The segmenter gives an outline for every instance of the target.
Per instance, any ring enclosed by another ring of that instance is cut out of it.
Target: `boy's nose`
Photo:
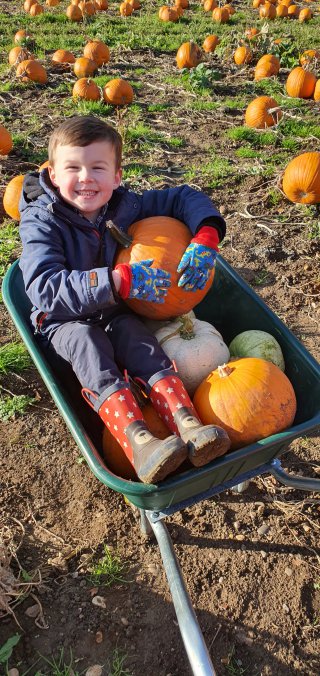
[[[82,167],[79,173],[79,180],[82,181],[91,181],[92,179],[90,170],[84,167]]]

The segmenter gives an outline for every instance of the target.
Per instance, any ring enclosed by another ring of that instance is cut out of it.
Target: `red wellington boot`
[[[153,436],[148,429],[142,413],[128,383],[122,382],[108,387],[99,398],[89,390],[83,388],[82,393],[87,402],[95,409],[112,434],[117,440],[141,481],[148,483],[155,483],[161,481],[169,474],[176,470],[188,455],[188,450],[185,442],[178,436],[174,434],[166,439],[161,440]],[[95,401],[95,405],[92,404],[92,397]]]
[[[163,371],[156,374],[149,380],[148,384],[151,389],[149,396],[158,414],[164,421],[172,432],[177,432],[188,446],[189,458],[193,465],[202,466],[227,452],[230,447],[230,440],[225,430],[215,425],[203,425],[200,420],[189,396],[180,378],[174,373],[168,374],[168,371]]]

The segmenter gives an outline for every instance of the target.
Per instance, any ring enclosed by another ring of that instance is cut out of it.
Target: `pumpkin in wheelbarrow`
[[[125,454],[122,448],[116,439],[110,432],[107,426],[103,432],[103,454],[107,467],[116,475],[128,480],[139,481],[135,471]],[[166,439],[171,433],[165,424],[158,415],[149,400],[145,405],[141,406],[144,418],[151,433],[156,437],[160,439]]]
[[[132,238],[132,243],[130,247],[119,251],[116,258],[115,264],[134,263],[153,258],[152,268],[162,268],[171,274],[171,284],[163,304],[131,299],[126,299],[127,305],[135,312],[146,317],[159,319],[170,319],[189,312],[202,300],[209,290],[213,282],[214,274],[213,269],[204,289],[188,292],[178,286],[179,276],[177,270],[181,258],[193,235],[184,223],[171,217],[157,216],[137,221],[130,226],[128,233]]]
[[[193,400],[196,409],[201,419],[204,424],[215,424],[225,429],[231,441],[231,450],[238,449],[286,429],[292,425],[296,411],[296,399],[293,387],[287,376],[275,365],[269,361],[258,358],[245,357],[220,366],[209,374],[199,386]]]

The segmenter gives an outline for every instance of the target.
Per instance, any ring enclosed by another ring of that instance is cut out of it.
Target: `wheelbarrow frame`
[[[218,255],[214,284],[204,300],[195,310],[197,317],[210,322],[221,332],[227,345],[239,332],[250,329],[257,329],[269,332],[277,339],[282,349],[286,365],[286,372],[294,387],[297,399],[297,413],[294,423],[289,429],[230,453],[201,468],[188,470],[157,485],[145,484],[125,480],[115,475],[107,468],[102,455],[101,440],[94,439],[92,432],[92,422],[86,405],[81,399],[79,382],[75,385],[80,394],[75,408],[74,388],[70,394],[70,382],[75,378],[72,374],[65,379],[58,374],[51,356],[41,345],[32,332],[29,319],[31,305],[25,293],[21,272],[17,260],[8,270],[4,278],[2,288],[3,299],[10,315],[40,374],[88,465],[97,478],[111,489],[123,494],[135,509],[139,509],[142,531],[149,533],[153,531],[158,543],[169,585],[182,637],[192,671],[195,676],[210,676],[216,673],[206,646],[184,582],[181,570],[168,532],[164,522],[165,517],[261,474],[270,473],[282,483],[297,489],[320,491],[320,479],[290,475],[282,468],[279,457],[288,447],[292,440],[309,434],[320,426],[320,366],[312,356],[280,319],[225,260]]]

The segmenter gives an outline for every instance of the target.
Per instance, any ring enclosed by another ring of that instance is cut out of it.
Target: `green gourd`
[[[270,334],[264,331],[258,330],[247,330],[237,335],[232,341],[229,346],[229,349],[231,357],[254,357],[264,359],[273,363],[283,371],[285,370],[285,364],[283,354],[280,346],[277,340]]]

